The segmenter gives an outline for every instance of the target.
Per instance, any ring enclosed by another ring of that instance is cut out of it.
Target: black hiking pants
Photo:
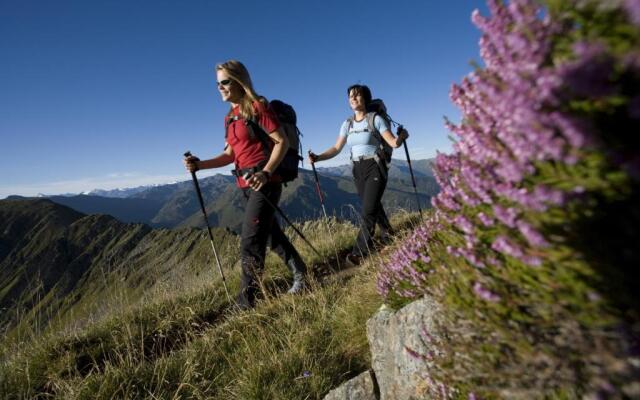
[[[373,159],[353,162],[353,176],[362,205],[362,216],[361,227],[352,252],[359,256],[365,256],[372,250],[373,240],[376,224],[380,225],[383,238],[392,233],[392,229],[381,202],[387,183],[387,179],[386,170],[383,174],[382,167]]]
[[[254,307],[256,296],[259,290],[258,276],[263,270],[267,245],[270,238],[270,247],[285,263],[294,272],[306,273],[306,266],[298,253],[282,230],[275,216],[276,211],[266,200],[277,206],[282,192],[282,183],[267,183],[258,193],[250,188],[242,189],[246,202],[241,237],[241,246],[240,253],[242,270],[240,291],[237,297],[237,303],[242,308]]]

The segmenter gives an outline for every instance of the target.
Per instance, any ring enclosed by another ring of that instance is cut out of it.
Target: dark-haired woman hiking
[[[354,113],[353,117],[349,118],[343,122],[335,145],[319,154],[309,153],[309,161],[313,163],[330,159],[338,155],[346,144],[350,145],[354,179],[362,205],[362,224],[356,240],[356,244],[346,258],[347,264],[354,265],[359,264],[361,258],[369,253],[372,246],[376,223],[380,224],[383,231],[392,229],[381,204],[381,199],[387,184],[387,167],[382,154],[380,154],[380,140],[385,140],[389,146],[397,149],[409,136],[407,131],[403,129],[398,132],[398,137],[394,136],[388,122],[381,116],[376,114],[373,118],[373,128],[377,133],[371,131],[367,118],[372,99],[371,90],[365,85],[351,85],[347,91],[349,104]]]
[[[281,179],[274,172],[284,157],[288,148],[288,141],[275,115],[270,109],[266,99],[255,92],[249,73],[243,64],[238,61],[232,60],[216,66],[217,87],[223,101],[230,103],[230,109],[225,118],[225,146],[222,153],[208,160],[200,160],[195,157],[185,158],[184,162],[189,171],[222,167],[234,163],[236,168],[233,172],[246,200],[241,237],[241,287],[237,299],[238,307],[245,309],[253,307],[259,287],[258,282],[258,274],[263,270],[267,243],[270,237],[270,248],[278,254],[292,271],[294,281],[288,293],[296,293],[304,289],[306,268],[305,264],[280,227],[276,219],[273,205],[277,205],[282,191]],[[255,123],[268,135],[270,151],[265,151],[266,143],[257,138],[251,124]]]

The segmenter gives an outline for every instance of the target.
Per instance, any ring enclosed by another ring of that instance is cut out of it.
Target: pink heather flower
[[[518,211],[514,208],[505,208],[499,205],[493,205],[493,209],[495,217],[501,222],[508,227],[513,228],[516,226],[516,218],[518,215]]]
[[[498,267],[502,266],[502,262],[492,255],[488,255],[490,256],[487,256],[487,261],[490,266],[494,266]]]
[[[430,344],[434,342],[434,341],[433,337],[429,334],[424,326],[423,326],[420,333],[421,333],[421,336],[425,343],[429,343]]]
[[[601,296],[596,292],[592,291],[589,291],[587,295],[589,301],[593,302],[597,302],[601,300]]]
[[[624,6],[631,22],[636,25],[640,26],[640,0],[624,0]]]
[[[517,245],[512,243],[510,240],[503,236],[499,236],[499,237],[495,239],[491,246],[491,248],[500,253],[511,256],[516,258],[520,258],[523,256],[523,252],[521,248]]]
[[[550,114],[551,121],[556,124],[561,133],[565,136],[571,146],[577,148],[582,147],[585,143],[589,128],[587,127],[585,122],[581,121],[576,118],[565,115],[555,111],[554,113]]]
[[[446,248],[447,253],[455,257],[459,257],[462,255],[459,248],[448,245]]]
[[[485,268],[485,265],[480,259],[472,250],[466,249],[460,249],[458,254],[463,257],[471,264],[477,268],[481,269]]]
[[[533,192],[530,197],[532,201],[531,202],[532,208],[539,211],[543,211],[546,210],[546,205],[562,205],[565,200],[565,195],[562,191],[550,188],[542,185],[539,185],[535,187]]]
[[[521,220],[516,222],[517,227],[521,233],[529,243],[531,245],[535,247],[547,247],[548,243],[540,233],[534,228],[529,224]]]
[[[481,212],[477,214],[477,216],[480,220],[484,226],[488,227],[493,226],[494,222],[494,220],[490,217],[485,214],[486,213]]]
[[[440,394],[441,398],[445,399],[449,397],[447,391],[447,386],[440,382],[438,384],[439,391],[440,389]]]
[[[459,229],[468,234],[473,234],[474,230],[473,224],[467,219],[462,215],[458,215],[454,218],[454,222]]]
[[[464,236],[466,244],[466,248],[470,250],[474,249],[475,245],[479,243],[479,239],[472,233],[470,234],[465,234]]]
[[[491,302],[497,302],[501,300],[500,296],[494,293],[487,289],[478,282],[476,282],[473,287],[474,293],[479,297],[484,300]]]
[[[404,348],[407,353],[413,358],[419,361],[429,361],[433,359],[433,354],[432,352],[428,352],[424,354],[422,354],[412,349],[405,345]]]
[[[436,212],[390,258],[378,276],[378,289],[385,297],[391,290],[401,296],[415,296],[426,290],[423,286],[427,279],[423,263],[431,263],[430,244],[435,232],[455,226],[461,231],[458,238],[466,241],[456,247],[444,243],[452,256],[463,257],[477,268],[502,267],[499,254],[515,258],[531,266],[541,265],[543,261],[533,249],[550,245],[541,233],[521,218],[531,212],[544,212],[550,207],[561,206],[580,191],[571,192],[524,180],[536,172],[540,162],[575,164],[582,153],[582,148],[593,143],[593,127],[590,123],[564,112],[567,100],[606,96],[616,89],[611,80],[614,61],[601,44],[579,43],[573,47],[574,56],[562,65],[549,65],[552,47],[556,35],[564,33],[565,25],[555,22],[548,13],[543,14],[539,2],[532,0],[488,1],[489,16],[482,16],[476,9],[470,18],[483,34],[478,44],[485,67],[472,72],[459,83],[451,86],[449,96],[463,114],[462,122],[457,125],[445,119],[445,125],[455,138],[452,154],[438,153],[433,166],[436,180],[442,191],[430,200]],[[632,22],[640,26],[640,0],[621,0]],[[487,252],[484,234],[492,231],[484,228],[497,225],[504,232],[489,245],[495,252]],[[640,95],[630,100],[628,113],[640,119]],[[621,161],[640,178],[640,157],[633,160],[626,158]],[[475,293],[483,299],[496,299],[477,282],[473,287]],[[628,70],[640,70],[640,55],[627,58]]]
[[[538,257],[530,255],[525,255],[521,257],[521,261],[530,266],[535,267],[542,265],[542,259]]]
[[[574,45],[574,52],[578,57],[576,60],[565,65],[560,70],[561,76],[564,83],[564,87],[563,92],[564,96],[574,96],[592,98],[597,98],[609,95],[613,92],[615,86],[610,83],[611,76],[614,71],[614,59],[606,53],[606,47],[601,43],[595,43],[579,42]]]

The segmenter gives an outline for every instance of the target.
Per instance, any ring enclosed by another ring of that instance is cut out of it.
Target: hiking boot
[[[384,247],[392,243],[393,240],[391,236],[389,235],[381,235],[379,239],[376,240],[376,244],[380,247]]]
[[[349,267],[356,267],[361,263],[362,257],[356,254],[350,253],[345,257],[345,264]]]
[[[291,288],[286,292],[289,294],[296,294],[301,292],[305,290],[307,286],[304,279],[304,275],[300,273],[295,273],[294,275],[294,279]]]

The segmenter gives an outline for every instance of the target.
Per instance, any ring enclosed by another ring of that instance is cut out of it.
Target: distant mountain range
[[[120,188],[109,190],[95,189],[87,193],[81,193],[92,196],[97,196],[113,198],[126,198],[159,185],[146,185],[132,188],[128,188],[120,189]]]
[[[152,227],[164,228],[187,227],[203,227],[204,223],[196,194],[191,180],[170,184],[111,190],[96,190],[80,195],[48,196],[50,200],[85,214],[106,214],[126,223],[144,223]],[[211,225],[240,231],[243,209],[242,192],[236,188],[234,177],[221,174],[199,180]],[[325,200],[325,206],[328,213],[345,219],[356,220],[360,202],[352,178],[351,165],[344,166],[317,168]],[[309,170],[301,169],[299,178],[288,184],[283,193],[280,205],[290,219],[299,220],[313,219],[321,215],[320,203],[316,192],[313,174]],[[407,162],[394,159],[389,170],[389,183],[382,201],[390,213],[401,209],[416,210],[416,200]],[[422,209],[430,208],[430,198],[437,193],[438,187],[433,175],[432,160],[414,160],[412,164]],[[8,199],[20,199],[17,195]]]
[[[78,322],[97,318],[107,312],[104,299],[126,295],[129,302],[141,298],[144,290],[150,290],[157,284],[180,286],[184,279],[203,273],[213,273],[209,245],[200,229],[153,229],[144,224],[127,224],[105,215],[86,215],[46,199],[0,199],[0,334],[23,325],[27,330],[48,325],[54,317],[60,323],[65,319]],[[237,237],[222,229],[214,229],[215,240],[225,258],[225,268],[233,265],[235,252],[228,252],[231,243],[237,243]],[[85,196],[91,200],[95,196]]]
[[[433,167],[434,159],[424,159],[422,160],[412,160],[411,165],[415,178],[434,178]],[[410,180],[410,172],[408,163],[404,160],[392,159],[391,166],[389,170],[389,176],[391,179]],[[333,167],[318,167],[317,172],[333,176],[352,177],[352,168],[350,164]]]

